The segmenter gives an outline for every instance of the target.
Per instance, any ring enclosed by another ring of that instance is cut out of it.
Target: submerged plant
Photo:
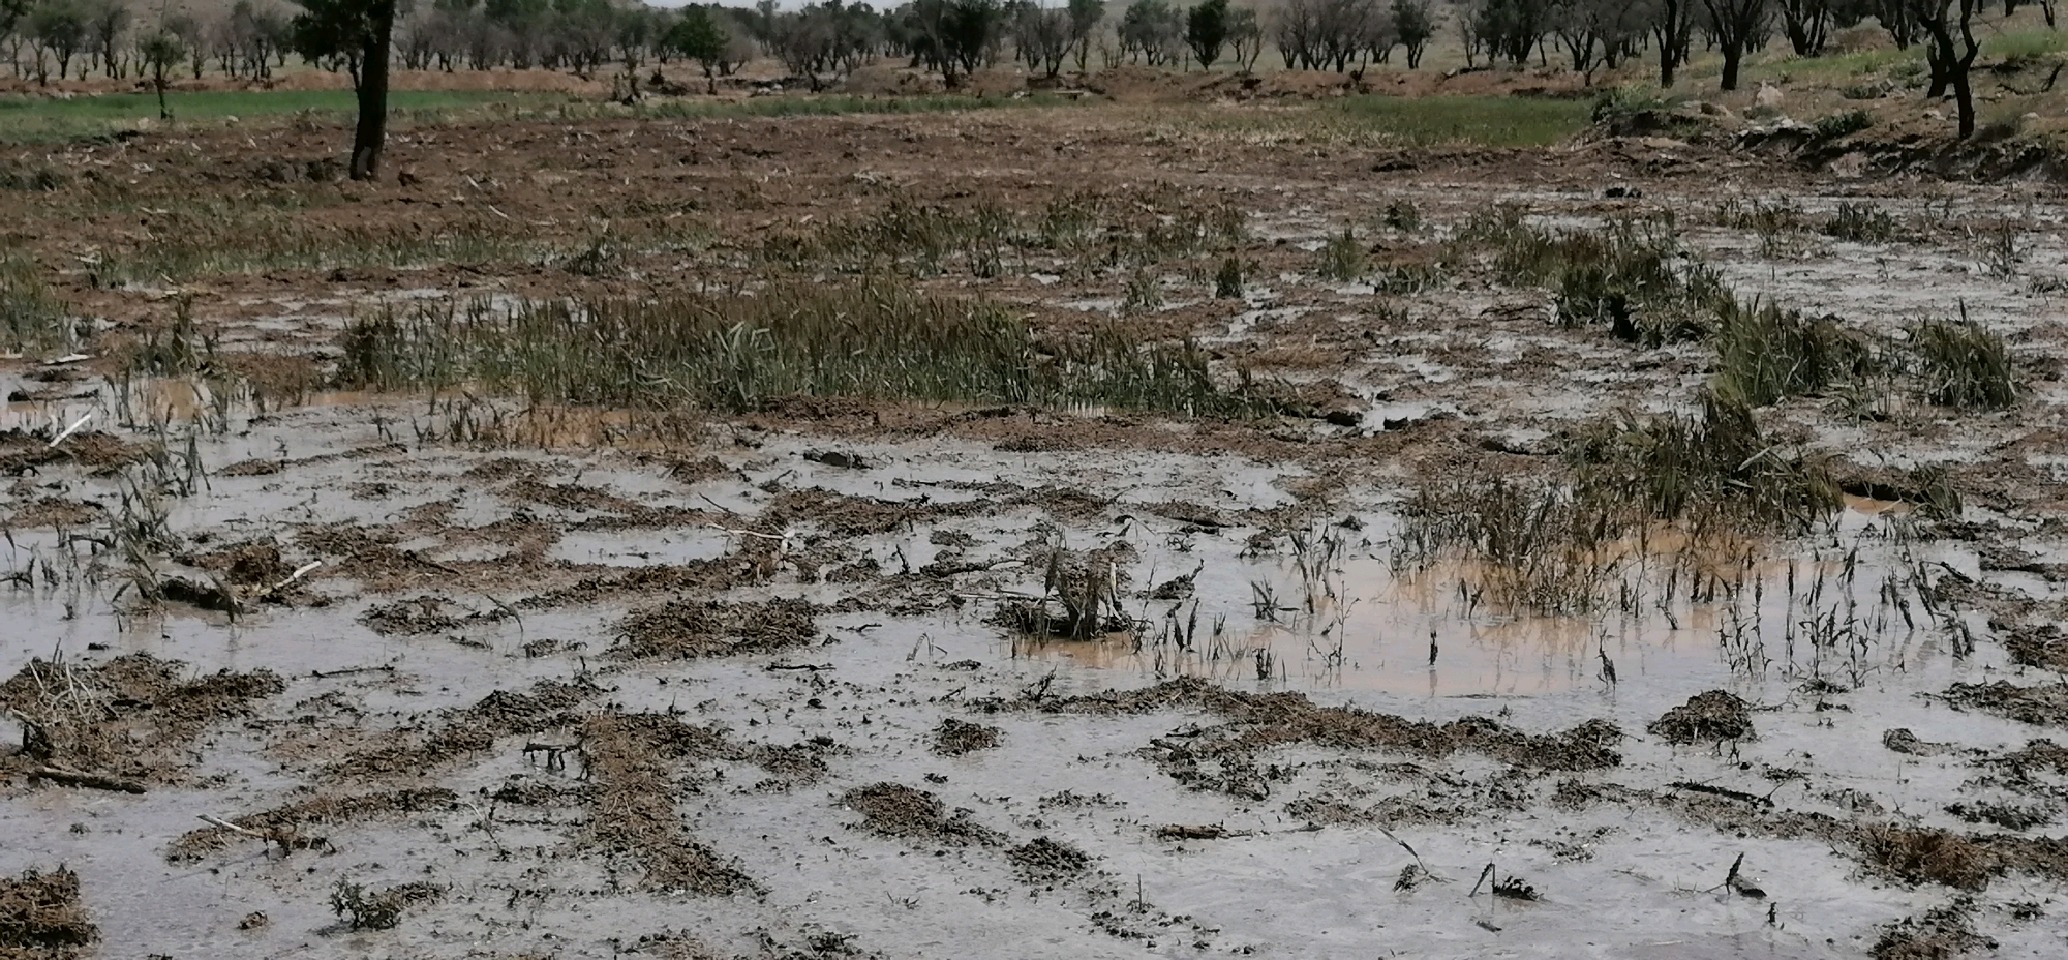
[[[1839,204],[1832,217],[1823,224],[1822,232],[1837,240],[1860,243],[1885,243],[1898,239],[1902,234],[1902,229],[1896,218],[1887,212],[1867,205],[1844,202]]]

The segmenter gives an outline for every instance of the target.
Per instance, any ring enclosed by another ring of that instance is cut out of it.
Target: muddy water
[[[627,664],[607,657],[625,612],[670,598],[638,595],[490,618],[546,585],[431,578],[400,596],[436,595],[481,618],[419,636],[381,635],[360,619],[380,598],[326,569],[311,575],[316,602],[228,617],[186,609],[140,615],[94,548],[51,530],[16,530],[3,568],[56,570],[51,584],[0,594],[0,674],[56,652],[87,663],[134,651],[184,661],[193,675],[271,668],[287,692],[208,728],[181,777],[138,797],[15,783],[0,789],[0,873],[63,862],[80,871],[109,956],[618,956],[636,936],[686,928],[729,954],[836,933],[887,957],[1198,955],[1680,958],[1861,957],[1886,924],[1947,901],[1946,888],[1890,882],[1829,842],[1689,821],[1657,803],[1556,803],[1558,784],[1666,793],[1691,783],[1768,799],[1778,811],[1985,831],[1946,810],[1955,801],[2030,800],[1978,779],[1966,749],[2001,751],[2059,731],[1948,708],[1934,696],[1951,684],[2045,676],[2012,664],[1979,613],[1929,610],[1921,589],[1955,575],[2053,600],[2046,577],[1986,569],[1972,543],[1916,537],[1901,510],[1868,502],[1708,583],[1651,563],[1623,571],[1629,598],[1580,617],[1532,617],[1472,598],[1482,571],[1455,564],[1408,572],[1391,563],[1398,522],[1385,463],[1298,529],[1338,545],[1318,561],[1281,535],[1252,546],[1266,512],[1294,506],[1308,470],[1232,457],[1113,450],[1026,454],[940,438],[901,442],[762,433],[712,443],[727,473],[686,483],[623,451],[464,450],[418,440],[403,409],[374,413],[350,396],[270,419],[169,383],[122,399],[108,394],[9,411],[14,423],[71,422],[85,412],[133,437],[194,428],[207,482],[166,502],[168,525],[184,537],[292,539],[309,524],[396,525],[399,547],[435,564],[492,561],[504,548],[469,531],[523,516],[563,528],[609,511],[515,501],[487,466],[512,456],[547,482],[585,485],[646,507],[715,510],[740,530],[783,491],[815,488],[875,500],[977,508],[831,544],[892,574],[924,564],[958,534],[987,569],[921,585],[924,610],[822,612],[808,648],[703,660]],[[520,752],[526,740],[568,742],[570,728],[507,736],[466,762],[396,779],[451,787],[460,801],[418,814],[321,826],[329,849],[268,856],[254,840],[194,863],[168,863],[166,848],[204,815],[236,818],[330,788],[329,765],[369,738],[428,725],[495,692],[583,676],[604,688],[591,706],[675,714],[759,745],[831,742],[823,779],[783,784],[744,761],[702,761],[674,804],[686,832],[759,880],[767,894],[714,897],[639,889],[640,868],[594,849],[588,807],[499,804],[487,796],[513,777],[582,790],[584,769],[548,770]],[[974,702],[1138,689],[1181,675],[1437,724],[1478,716],[1536,735],[1606,719],[1625,733],[1616,768],[1526,777],[1483,755],[1352,749],[1313,739],[1271,748],[1263,798],[1191,788],[1171,774],[1160,747],[1228,722],[1196,706],[1117,715],[978,710]],[[1379,421],[1447,412],[1523,441],[1545,441],[1560,421],[1602,412],[1605,392],[1632,406],[1671,404],[1695,378],[1624,369],[1614,349],[1513,325],[1487,337],[1501,363],[1552,353],[1555,370],[1488,371],[1403,350],[1357,358],[1355,384],[1413,384],[1427,392],[1371,405]],[[1885,303],[1860,319],[1882,324],[1961,295],[2007,328],[2040,329],[2052,308],[2011,284],[1945,268],[1965,254],[1909,250],[1909,267],[1864,275],[1874,253],[1838,247],[1828,259],[1729,265],[1734,280],[1807,305]],[[999,600],[1042,592],[1026,545],[1133,546],[1124,606],[1144,628],[1090,641],[1028,640],[990,623]],[[543,550],[551,560],[624,569],[741,556],[743,535],[694,525],[560,533]],[[1004,840],[961,846],[873,835],[838,801],[847,789],[885,781],[932,791]],[[2058,956],[2060,921],[2014,921],[2012,902],[2061,903],[2060,883],[2015,873],[1992,882],[1974,923],[2008,956]],[[1720,688],[1749,701],[1756,739],[1675,747],[1646,726],[1693,695]],[[450,889],[390,931],[344,930],[328,903],[339,879],[381,887],[427,878]],[[1906,457],[1974,456],[1995,440],[1980,435],[1892,440],[1888,430],[1818,423],[1823,443]],[[1069,843],[1093,858],[1087,876],[1035,883],[1016,873],[1004,850],[1041,836]],[[715,600],[804,596],[831,606],[882,585],[807,582],[787,572]],[[20,493],[115,502],[114,483],[67,465],[36,475]],[[996,485],[1090,490],[1111,503],[1088,514],[997,502]],[[1002,745],[956,757],[933,750],[934,730],[947,718],[997,726]],[[1486,863],[1534,888],[1534,902],[1471,893]],[[1211,531],[1148,509],[1176,501],[1239,518]],[[1957,749],[1912,756],[1883,746],[1896,727]],[[1219,825],[1219,840],[1159,840],[1167,825]],[[1154,587],[1197,570],[1189,599],[1150,599]],[[847,470],[804,457],[835,446],[871,465]],[[1761,898],[1721,887],[1738,855]],[[1293,312],[1261,302],[1227,336]],[[280,472],[238,477],[221,466],[271,459]],[[1436,877],[1413,890],[1395,886],[1410,863]],[[1950,617],[1985,639],[1970,649],[1955,642]],[[781,532],[801,543],[818,533],[807,517]],[[1544,193],[1531,202],[1578,205],[1581,196]]]

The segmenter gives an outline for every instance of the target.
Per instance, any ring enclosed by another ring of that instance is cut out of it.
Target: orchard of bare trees
[[[1263,0],[1203,0],[1189,7],[1172,0],[1133,0],[1110,12],[1104,0],[912,0],[894,8],[825,0],[789,9],[761,0],[751,8],[713,4],[663,10],[627,0],[244,0],[206,12],[152,0],[0,0],[0,53],[18,81],[104,79],[159,91],[183,79],[269,82],[292,58],[349,76],[364,117],[383,113],[391,61],[408,70],[543,69],[609,77],[625,97],[639,95],[642,71],[674,60],[695,65],[710,88],[758,57],[779,62],[790,77],[816,90],[874,62],[887,62],[937,74],[951,90],[976,70],[1011,62],[1052,81],[1064,70],[1137,64],[1169,68],[1253,68],[1268,46],[1286,69],[1352,71],[1383,63],[1418,69],[1438,37],[1453,36],[1467,68],[1493,64],[1559,66],[1587,76],[1648,64],[1661,87],[1673,87],[1690,58],[1703,53],[1720,62],[1717,86],[1737,90],[1747,56],[1771,50],[1808,58],[1826,55],[1835,36],[1873,24],[1899,49],[1922,48],[1929,75],[1926,98],[1953,101],[1960,136],[1972,136],[1977,122],[1971,75],[1992,22],[2032,7],[2054,26],[2058,0]],[[378,161],[379,124],[366,120],[355,153],[369,170]]]

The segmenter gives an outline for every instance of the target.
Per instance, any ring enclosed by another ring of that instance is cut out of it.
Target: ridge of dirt
[[[2068,686],[2057,684],[2023,686],[2000,680],[1985,684],[1959,683],[1951,685],[1941,696],[1946,702],[1958,708],[1981,710],[2024,723],[2043,726],[2068,726]]]
[[[174,781],[186,764],[185,748],[213,724],[248,713],[251,702],[278,695],[286,686],[270,669],[238,674],[227,670],[192,680],[183,679],[184,664],[141,653],[124,655],[98,665],[77,666],[68,661],[31,660],[15,676],[0,684],[0,711],[11,711],[26,723],[25,748],[11,760],[0,760],[0,766],[30,762],[86,772],[162,782]]]
[[[706,896],[766,893],[762,884],[691,836],[675,806],[677,791],[696,792],[697,782],[672,773],[668,767],[679,761],[737,756],[737,748],[718,729],[692,726],[669,717],[652,714],[605,714],[590,717],[582,729],[588,776],[594,781],[588,834],[598,847],[613,857],[637,863],[644,872],[643,885],[652,890],[680,890]]]
[[[1468,717],[1439,724],[1347,707],[1318,707],[1304,694],[1291,692],[1256,694],[1228,690],[1196,678],[1181,678],[1133,691],[1109,691],[1072,697],[1044,697],[982,703],[987,709],[1028,709],[1057,714],[1136,715],[1175,709],[1201,709],[1230,720],[1226,726],[1203,732],[1183,752],[1194,757],[1245,758],[1270,747],[1306,742],[1345,749],[1390,749],[1438,757],[1466,751],[1523,767],[1551,771],[1586,771],[1619,766],[1622,757],[1612,748],[1623,734],[1609,721],[1594,719],[1559,734],[1531,735],[1484,717]]]
[[[91,476],[107,476],[145,456],[145,449],[142,445],[122,440],[109,433],[95,429],[85,429],[70,433],[61,445],[53,446],[50,437],[39,436],[36,432],[19,426],[0,431],[0,476],[21,476],[49,465],[70,463],[85,467]]]
[[[1879,873],[1910,884],[1933,883],[1959,890],[1978,891],[1986,888],[1992,878],[2015,871],[2058,880],[2068,879],[2068,839],[2017,836],[1999,833],[1968,834],[1880,819],[1841,819],[1823,812],[1776,809],[1757,798],[1685,789],[1652,790],[1614,785],[1586,785],[1573,781],[1559,785],[1560,802],[1571,808],[1602,801],[1644,804],[1720,830],[1754,833],[1779,839],[1813,838],[1832,845],[1852,848],[1861,863]]]
[[[413,787],[354,794],[321,794],[270,808],[230,821],[249,834],[217,825],[191,831],[172,841],[165,858],[174,863],[193,862],[238,842],[251,840],[250,833],[256,833],[290,853],[295,850],[329,847],[326,838],[302,836],[303,827],[320,824],[342,824],[370,819],[408,815],[452,806],[460,801],[457,792],[443,787]]]

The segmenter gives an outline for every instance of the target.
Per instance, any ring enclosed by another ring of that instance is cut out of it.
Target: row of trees
[[[1083,70],[1106,12],[1103,0],[1073,0],[1048,8],[1027,0],[913,0],[893,9],[829,0],[786,11],[765,0],[750,9],[711,5],[663,11],[622,0],[428,0],[296,0],[298,10],[263,0],[239,0],[216,22],[165,12],[138,23],[121,0],[0,0],[0,41],[19,75],[137,77],[163,90],[170,72],[182,66],[198,80],[211,62],[229,76],[266,79],[290,54],[350,75],[361,104],[351,174],[370,177],[378,167],[391,56],[418,70],[541,66],[587,72],[620,62],[635,90],[637,71],[647,58],[696,61],[713,83],[759,53],[773,56],[813,84],[887,56],[939,73],[948,84],[1007,55],[1053,77],[1072,59]],[[1462,0],[1455,17],[1469,59],[1547,62],[1555,49],[1577,72],[1618,66],[1649,51],[1657,60],[1661,86],[1671,86],[1699,37],[1722,57],[1722,89],[1736,89],[1745,55],[1783,39],[1798,56],[1821,56],[1835,33],[1874,19],[1901,49],[1922,46],[1930,72],[1929,97],[1955,99],[1962,138],[1976,129],[1971,70],[1979,54],[1978,22],[1998,10],[2007,17],[2023,5],[2037,6],[2053,24],[2057,0],[1697,0]],[[1409,68],[1418,67],[1438,24],[1431,0],[1280,0],[1265,17],[1225,0],[1204,0],[1186,9],[1169,0],[1133,0],[1113,28],[1114,48],[1100,41],[1104,60],[1211,66],[1227,57],[1248,70],[1269,41],[1288,68],[1347,70],[1403,54]]]
[[[335,4],[242,0],[212,18],[151,7],[146,0],[0,0],[0,48],[19,77],[132,79],[144,73],[143,40],[170,32],[182,45],[185,72],[197,80],[210,70],[234,78],[267,80],[297,46],[293,24],[299,14],[341,28],[345,20],[386,21],[393,55],[405,69],[550,68],[584,72],[676,57],[698,60],[720,77],[759,55],[774,57],[800,78],[836,77],[880,58],[902,59],[954,79],[1009,58],[1053,78],[1068,64],[1085,71],[1096,48],[1105,64],[1206,65],[1232,60],[1247,69],[1272,44],[1287,65],[1343,70],[1364,62],[1389,62],[1398,50],[1416,67],[1437,27],[1432,0],[1286,0],[1266,14],[1223,0],[1202,0],[1190,8],[1172,0],[1134,0],[1109,30],[1105,0],[1058,0],[1050,7],[1031,0],[912,0],[894,8],[827,0],[784,11],[770,0],[749,8],[713,4],[666,11],[627,0],[414,0],[376,17],[371,0],[355,0],[346,18]],[[355,44],[327,44],[340,51],[317,58],[325,67],[357,73],[365,57]]]
[[[2014,15],[2021,6],[2038,7],[2049,27],[2056,24],[2057,0],[1663,0],[1473,0],[1460,11],[1458,23],[1468,56],[1519,63],[1546,62],[1557,48],[1578,72],[1601,66],[1612,68],[1649,50],[1657,59],[1660,85],[1669,88],[1688,61],[1697,35],[1722,58],[1720,85],[1725,92],[1739,88],[1745,55],[1783,41],[1797,57],[1824,56],[1834,35],[1874,20],[1900,50],[1922,46],[1931,77],[1926,96],[1934,101],[1950,95],[1955,101],[1960,137],[1971,137],[1977,125],[1970,73],[1981,49],[1977,31],[1985,17]]]

